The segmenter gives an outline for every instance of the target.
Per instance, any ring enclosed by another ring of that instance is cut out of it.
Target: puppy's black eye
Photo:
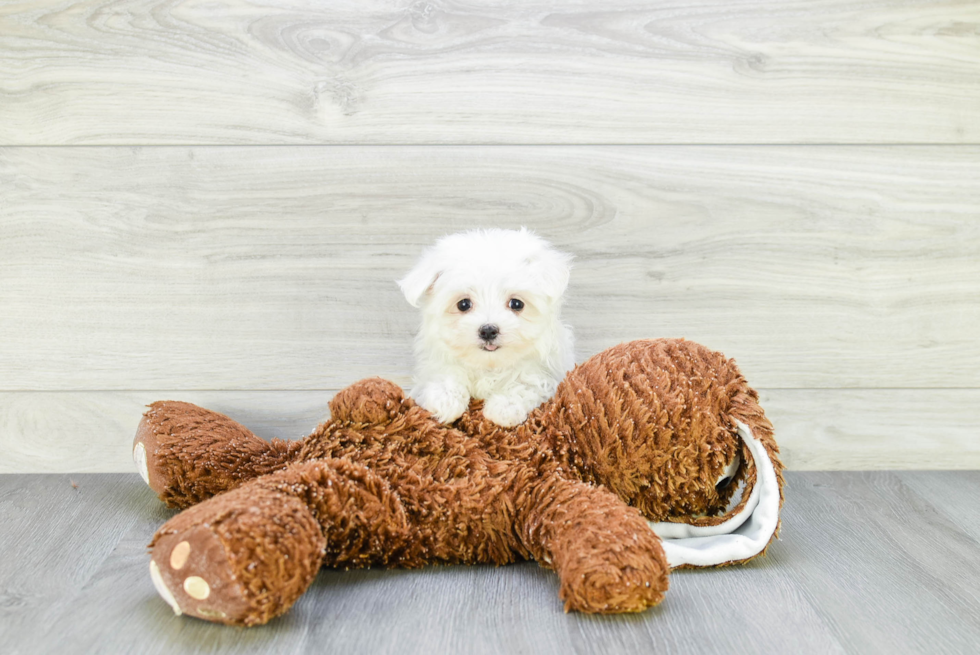
[[[513,310],[513,311],[517,312],[521,311],[524,307],[524,302],[515,298],[511,298],[508,304],[509,309]]]
[[[457,302],[457,309],[462,312],[466,312],[472,308],[472,303],[470,299],[465,298]]]

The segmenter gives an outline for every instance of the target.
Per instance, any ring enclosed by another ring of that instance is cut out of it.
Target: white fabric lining
[[[682,565],[711,566],[748,559],[762,552],[771,539],[778,525],[780,496],[778,482],[773,465],[763,444],[755,438],[748,426],[741,422],[737,422],[738,432],[752,456],[756,467],[756,483],[745,506],[738,514],[718,526],[691,526],[680,523],[660,522],[647,522],[660,538],[671,569]]]

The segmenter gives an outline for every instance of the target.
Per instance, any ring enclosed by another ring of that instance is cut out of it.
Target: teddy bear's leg
[[[282,468],[293,459],[301,446],[301,442],[266,441],[256,436],[245,427],[224,415],[183,402],[161,401],[152,404],[141,420],[134,441],[133,458],[142,477],[168,506],[185,508],[225,491],[232,489],[253,478]]]
[[[151,576],[158,591],[176,612],[232,625],[258,625],[286,612],[312,582],[321,565],[358,566],[396,561],[410,539],[410,527],[400,501],[383,479],[366,468],[347,460],[331,459],[293,464],[284,470],[258,479],[201,503],[172,518],[159,529],[151,544]]]
[[[667,589],[669,567],[659,539],[649,528],[638,510],[628,506],[610,491],[581,482],[556,477],[539,484],[529,496],[528,506],[521,519],[521,540],[538,562],[554,568],[561,579],[560,596],[565,602],[565,609],[594,613],[636,612],[659,603]]]

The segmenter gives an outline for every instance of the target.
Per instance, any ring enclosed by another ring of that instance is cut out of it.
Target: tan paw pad
[[[204,600],[210,595],[211,591],[209,584],[202,578],[198,576],[190,576],[184,580],[183,587],[185,592],[191,597],[197,600]]]
[[[173,548],[170,557],[170,564],[172,568],[178,570],[182,568],[186,563],[190,553],[190,544],[186,541],[182,541]]]

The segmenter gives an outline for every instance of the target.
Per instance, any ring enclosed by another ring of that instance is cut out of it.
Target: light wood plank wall
[[[692,338],[736,358],[772,416],[787,464],[794,469],[978,468],[980,456],[980,3],[908,1],[572,2],[224,2],[34,1],[0,3],[0,472],[129,471],[129,444],[144,403],[177,397],[228,412],[267,436],[298,437],[324,416],[333,392],[362,377],[379,374],[408,385],[414,315],[392,283],[437,235],[471,227],[527,225],[577,256],[566,316],[576,330],[579,360],[625,339],[661,336]]]

